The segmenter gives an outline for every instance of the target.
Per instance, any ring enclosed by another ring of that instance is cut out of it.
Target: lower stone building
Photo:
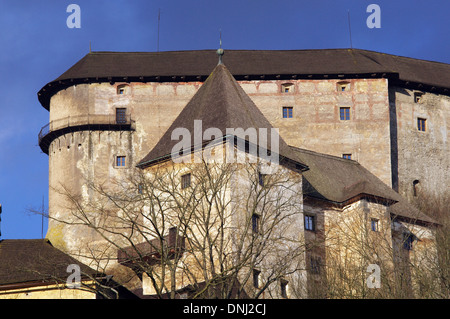
[[[118,297],[134,298],[132,294],[102,273],[83,264],[79,261],[56,248],[46,239],[19,239],[15,240],[0,240],[0,299],[92,299]]]

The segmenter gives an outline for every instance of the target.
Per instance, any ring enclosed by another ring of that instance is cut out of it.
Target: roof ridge
[[[234,52],[257,52],[261,53],[268,52],[305,52],[328,51],[342,51],[367,52],[371,53],[380,54],[386,56],[416,60],[427,62],[443,64],[448,65],[449,63],[425,59],[411,57],[403,55],[394,54],[388,53],[382,51],[378,51],[366,49],[356,48],[318,48],[314,49],[227,49],[227,51]],[[178,50],[156,51],[108,51],[104,50],[98,51],[92,51],[86,54],[88,55],[103,54],[155,54],[178,53],[193,53],[209,51],[217,51],[214,49],[197,49],[191,50],[187,49],[185,50]]]
[[[5,241],[48,241],[48,242],[50,241],[46,238],[32,238],[28,239],[24,238],[25,239],[19,238],[12,238],[10,239],[1,239],[0,242]]]
[[[287,145],[291,148],[295,150],[300,152],[309,153],[317,156],[326,157],[334,160],[338,160],[347,163],[351,163],[355,165],[361,166],[361,165],[358,161],[350,159],[345,159],[341,157],[324,153],[322,153],[314,151],[307,149],[302,148],[290,145]]]

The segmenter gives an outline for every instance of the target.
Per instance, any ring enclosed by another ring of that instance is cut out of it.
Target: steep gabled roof
[[[304,191],[305,195],[329,201],[340,204],[345,203],[361,195],[367,195],[390,203],[390,212],[396,216],[404,217],[413,220],[418,220],[423,222],[436,224],[435,220],[424,214],[412,205],[407,202],[404,198],[356,161],[344,159],[339,157],[323,154],[291,146],[300,161],[307,165],[309,170],[303,172],[303,176],[307,185]]]
[[[282,78],[289,79],[293,75],[299,78],[313,78],[325,75],[331,78],[343,75],[347,77],[358,76],[385,76],[390,77],[390,83],[398,80],[415,84],[419,83],[423,85],[423,89],[444,89],[447,95],[450,87],[450,64],[435,62],[358,49],[320,49],[318,50],[226,50],[224,61],[232,74],[239,80],[246,77],[259,79],[264,75],[266,79],[273,78]],[[49,110],[50,97],[59,90],[78,83],[121,81],[195,81],[202,80],[209,75],[210,71],[217,63],[217,57],[214,50],[198,50],[194,51],[145,52],[95,52],[89,53],[55,80],[44,86],[38,93],[39,100],[45,108]]]
[[[240,86],[228,70],[223,64],[219,64],[214,69],[205,82],[184,108],[156,145],[138,164],[139,167],[145,167],[162,158],[167,158],[171,155],[173,147],[180,141],[171,139],[172,132],[177,128],[185,128],[190,132],[192,144],[194,141],[194,120],[202,120],[202,135],[205,130],[209,128],[218,128],[225,137],[228,128],[235,129],[241,128],[245,131],[254,128],[258,134],[258,142],[260,141],[259,128],[266,128],[268,135],[273,127],[254,103]],[[284,158],[293,160],[295,157],[290,149],[283,139],[279,136],[279,154]],[[270,138],[267,138],[267,149],[273,149]],[[244,139],[248,141],[248,137],[235,135],[240,138]],[[190,145],[197,147],[201,145]]]

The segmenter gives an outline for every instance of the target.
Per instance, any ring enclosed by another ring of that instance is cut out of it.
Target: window
[[[305,230],[315,231],[315,220],[314,216],[310,215],[304,215],[304,224]]]
[[[371,221],[371,230],[375,232],[378,232],[379,230],[379,220],[374,218],[372,218]]]
[[[348,82],[338,82],[337,85],[337,90],[338,92],[342,92],[349,91],[350,89],[350,83]]]
[[[122,95],[126,93],[127,89],[127,85],[126,84],[122,84],[122,85],[117,86],[117,93],[118,95]]]
[[[253,284],[254,288],[259,288],[260,284],[259,281],[260,271],[255,269],[253,269]]]
[[[412,250],[413,246],[414,239],[414,235],[410,233],[403,233],[403,248],[407,250]]]
[[[321,268],[321,261],[320,257],[311,257],[310,260],[310,270],[312,274],[320,274]]]
[[[287,291],[288,285],[288,281],[284,279],[280,279],[280,289],[281,297],[284,298],[288,298]]]
[[[126,116],[126,108],[116,108],[116,124],[125,124],[127,123]]]
[[[117,156],[116,159],[116,167],[125,167],[126,165],[126,156]]]
[[[350,120],[350,107],[340,107],[340,120]]]
[[[422,118],[418,118],[417,121],[418,130],[423,132],[426,131],[426,119]]]
[[[189,172],[188,174],[182,175],[181,178],[181,188],[184,189],[190,187],[191,183],[191,175]]]
[[[260,186],[264,186],[266,181],[266,174],[262,174],[261,172],[258,172],[258,182]]]
[[[293,116],[293,107],[283,107],[282,110],[283,114],[283,118],[292,118]]]
[[[138,184],[138,194],[143,194],[143,190],[144,188],[143,184]]]
[[[343,153],[342,158],[351,160],[351,158],[352,154],[344,154]]]
[[[422,99],[423,93],[419,92],[415,92],[414,95],[414,102],[417,103],[421,103]]]
[[[252,229],[253,233],[259,233],[260,229],[260,216],[257,214],[253,214],[252,217]]]
[[[417,195],[417,184],[419,184],[419,180],[414,180],[413,183],[413,196],[416,197]]]
[[[280,91],[283,93],[288,93],[293,92],[294,85],[291,83],[284,83],[286,84],[282,84],[281,87],[282,90]]]

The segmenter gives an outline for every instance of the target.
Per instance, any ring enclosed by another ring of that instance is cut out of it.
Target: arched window
[[[342,81],[337,83],[337,91],[340,92],[346,92],[350,90],[350,82],[344,81]]]
[[[292,83],[285,83],[281,85],[281,92],[284,93],[290,93],[294,91],[294,84]]]
[[[418,181],[417,179],[413,181],[413,196],[415,196],[416,198],[418,191],[417,183],[418,185],[419,183],[419,179]]]
[[[119,95],[123,95],[128,93],[129,87],[127,84],[121,84],[123,85],[118,85],[117,88],[117,94]]]
[[[422,102],[423,92],[414,92],[414,102],[416,103],[420,103]]]

